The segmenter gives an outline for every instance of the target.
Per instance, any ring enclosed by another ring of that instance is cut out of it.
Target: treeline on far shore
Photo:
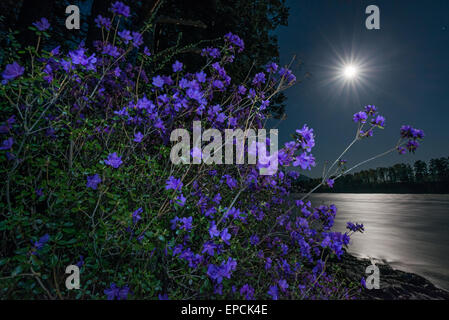
[[[381,167],[344,175],[335,181],[333,188],[327,186],[323,186],[316,192],[356,193],[449,193],[449,157],[443,158],[432,159],[427,163],[420,160],[416,161],[413,165],[401,163],[388,167]],[[302,179],[297,185],[298,191],[307,191],[319,184],[321,179]]]

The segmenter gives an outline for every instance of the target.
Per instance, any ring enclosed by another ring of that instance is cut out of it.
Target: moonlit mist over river
[[[393,268],[418,274],[426,278],[442,289],[449,290],[449,195],[427,194],[314,194],[309,198],[315,206],[322,204],[335,204],[338,208],[334,231],[345,231],[346,221],[364,223],[365,230],[363,234],[358,233],[352,236],[349,252],[358,257],[369,257],[385,261],[390,264]]]

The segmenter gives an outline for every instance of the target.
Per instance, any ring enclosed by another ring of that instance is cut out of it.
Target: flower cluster
[[[425,135],[423,131],[423,130],[412,128],[411,126],[407,125],[403,125],[400,130],[400,135],[402,139],[407,140],[405,147],[401,146],[400,144],[397,148],[399,154],[405,154],[407,149],[410,153],[414,153],[419,146],[419,142],[418,141],[423,139]]]
[[[358,136],[360,138],[364,138],[373,136],[373,129],[378,128],[383,129],[385,125],[385,118],[378,114],[376,106],[371,105],[365,106],[363,111],[356,112],[353,116],[353,122],[359,123]],[[424,133],[422,130],[413,128],[409,125],[405,125],[401,127],[400,133],[401,139],[396,148],[399,154],[403,154],[407,151],[414,153],[419,146],[418,140],[424,139]],[[370,127],[366,129],[363,127],[369,122]],[[403,142],[406,138],[405,148]],[[370,122],[369,121],[370,116],[371,118]]]
[[[114,299],[121,300],[126,300],[131,292],[128,286],[118,287],[115,283],[111,283],[110,287],[104,290],[104,294],[106,295],[108,300],[116,300]]]
[[[349,290],[337,284],[326,266],[326,256],[341,257],[349,243],[350,232],[363,230],[363,225],[348,224],[349,232],[332,231],[337,210],[334,205],[313,206],[307,199],[295,199],[292,191],[300,169],[309,170],[317,164],[311,150],[315,147],[315,132],[306,125],[298,126],[292,139],[272,155],[281,166],[293,166],[295,171],[280,170],[272,175],[261,175],[258,170],[267,166],[263,163],[231,165],[176,165],[170,162],[170,132],[181,127],[191,132],[193,120],[222,133],[227,129],[262,129],[269,113],[269,107],[278,92],[292,85],[297,80],[292,71],[273,62],[256,71],[246,82],[236,84],[228,67],[246,46],[238,35],[227,33],[222,46],[203,48],[197,58],[204,60],[204,67],[192,73],[180,57],[170,57],[170,63],[157,74],[149,60],[158,59],[144,43],[144,36],[137,31],[123,29],[121,22],[131,15],[129,7],[118,1],[111,6],[112,17],[99,16],[94,20],[106,35],[94,44],[94,53],[82,45],[65,54],[58,46],[34,61],[32,78],[21,77],[30,64],[15,62],[6,65],[2,74],[4,87],[1,94],[20,97],[18,103],[5,108],[0,134],[5,136],[0,148],[0,156],[6,159],[1,175],[10,178],[8,209],[31,219],[18,219],[7,213],[9,230],[33,232],[49,227],[50,232],[33,244],[32,253],[41,250],[54,233],[55,243],[52,249],[61,260],[101,268],[89,274],[89,283],[111,284],[100,289],[106,299],[126,299],[132,294],[139,298],[171,299],[200,298],[288,299],[349,298]],[[373,128],[383,128],[385,120],[372,105],[353,116],[359,124],[359,136],[370,136]],[[250,154],[265,150],[271,141],[267,138],[266,143],[244,144],[244,151]],[[412,143],[423,137],[423,132],[405,128],[400,133]],[[12,236],[10,248],[30,247],[19,242],[21,238]],[[201,158],[202,142],[190,153]],[[34,195],[37,190],[45,190],[45,201]],[[36,259],[51,261],[45,250]],[[41,262],[41,273],[54,272]],[[42,19],[36,28],[49,29]],[[326,184],[332,188],[335,180],[327,179]],[[88,291],[97,299],[95,286]],[[43,93],[38,99],[31,98],[38,91]],[[371,128],[362,132],[363,126],[369,124]],[[24,186],[31,186],[31,190],[22,190]]]
[[[370,137],[373,136],[373,129],[378,128],[383,129],[385,125],[385,118],[379,114],[378,115],[377,109],[373,104],[365,106],[363,111],[356,112],[353,116],[353,122],[359,123],[358,136],[360,138]],[[370,127],[364,130],[364,126],[369,122]]]
[[[32,24],[40,31],[45,31],[49,29],[50,28],[50,24],[48,20],[44,17],[40,19],[42,20],[37,21],[34,23]]]
[[[45,246],[50,239],[50,235],[49,234],[45,234],[45,235],[39,238],[39,240],[34,242],[31,252],[32,255],[37,255],[40,250]]]
[[[6,67],[2,74],[2,84],[6,84],[9,81],[21,76],[24,72],[25,68],[21,66],[15,61],[13,63],[6,65]]]

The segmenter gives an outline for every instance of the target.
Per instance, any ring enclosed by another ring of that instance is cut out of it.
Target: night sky
[[[352,121],[352,115],[368,104],[375,105],[386,118],[386,129],[375,131],[375,135],[358,143],[345,158],[353,164],[391,148],[398,141],[400,125],[407,124],[425,130],[426,138],[416,153],[399,156],[396,152],[361,167],[362,169],[388,166],[401,162],[412,163],[418,159],[426,161],[433,157],[449,157],[449,0],[389,0],[383,1],[315,0],[287,1],[290,10],[289,25],[278,29],[276,33],[279,41],[282,64],[288,64],[293,56],[298,57],[291,67],[300,80],[308,73],[312,74],[285,92],[288,98],[286,112],[288,118],[279,125],[279,143],[291,140],[289,135],[305,123],[315,130],[317,144],[313,153],[317,160],[317,166],[310,172],[302,172],[311,177],[321,176],[324,160],[333,161],[354,137],[356,126]],[[343,62],[352,60],[361,66],[360,78],[351,85],[336,77]],[[365,8],[372,3],[380,8],[380,30],[367,30],[365,26]],[[279,121],[270,121],[270,126]]]

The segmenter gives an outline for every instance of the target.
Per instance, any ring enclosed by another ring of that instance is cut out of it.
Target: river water
[[[416,273],[428,279],[438,287],[449,290],[449,194],[440,195],[418,194],[313,194],[310,198],[314,206],[322,204],[335,204],[338,208],[334,231],[345,231],[346,221],[364,223],[365,230],[363,234],[358,233],[352,236],[349,250],[353,255],[361,257],[369,257],[385,261],[395,269]]]

